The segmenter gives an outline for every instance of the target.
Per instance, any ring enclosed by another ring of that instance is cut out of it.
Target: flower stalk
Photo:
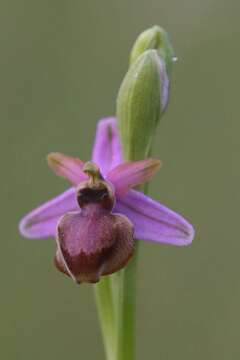
[[[95,296],[100,325],[101,325],[101,329],[103,338],[104,346],[107,360],[116,360],[116,348],[117,344],[116,331],[117,327],[116,316],[116,312],[114,308],[113,290],[111,284],[111,277],[115,276],[113,275],[101,279],[101,280],[95,287]]]
[[[117,100],[117,115],[124,159],[127,161],[132,161],[149,157],[151,150],[154,134],[160,118],[163,114],[168,103],[169,91],[169,77],[172,63],[173,51],[166,32],[159,27],[155,26],[140,34],[133,47],[130,57],[130,67],[124,79],[120,88]],[[118,333],[118,344],[116,360],[134,360],[136,348],[135,344],[136,328],[137,275],[139,243],[136,239],[136,248],[134,256],[126,268],[121,271],[119,283],[121,301],[119,305],[120,319]],[[148,190],[148,186],[146,185],[139,188],[147,195]]]

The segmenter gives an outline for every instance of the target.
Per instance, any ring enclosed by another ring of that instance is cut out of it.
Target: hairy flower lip
[[[62,216],[58,222],[56,239],[57,245],[57,250],[55,258],[55,264],[58,269],[69,276],[78,283],[87,282],[94,283],[98,282],[101,276],[109,274],[121,269],[129,260],[132,256],[134,251],[133,226],[129,220],[122,215],[112,213],[111,210],[102,212],[100,207],[92,204],[86,215],[80,211],[68,213]]]

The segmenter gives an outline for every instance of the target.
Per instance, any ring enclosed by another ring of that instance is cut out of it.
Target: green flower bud
[[[146,30],[139,35],[134,44],[131,52],[130,59],[130,64],[133,64],[142,53],[147,50],[152,49],[157,50],[159,54],[165,62],[168,75],[170,75],[172,67],[172,64],[176,59],[169,37],[166,31],[162,28],[158,26],[154,26]]]
[[[117,114],[119,127],[124,153],[125,159],[129,159],[134,160],[146,158],[149,154],[151,148],[152,140],[159,118],[164,111],[168,101],[169,80],[166,68],[165,63],[159,55],[158,50],[145,50],[130,67],[121,85],[117,100]]]

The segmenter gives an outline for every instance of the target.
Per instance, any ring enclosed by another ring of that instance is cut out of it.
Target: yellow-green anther
[[[89,185],[92,186],[97,186],[101,184],[101,180],[103,179],[101,174],[100,171],[99,167],[94,163],[90,161],[84,164],[83,171],[85,173],[89,176]]]
[[[145,50],[130,67],[121,85],[117,100],[117,114],[120,133],[124,151],[125,158],[133,160],[142,159],[147,157],[151,148],[152,140],[159,119],[166,107],[168,100],[169,79],[166,70],[165,62],[161,58],[156,50]]]
[[[133,46],[130,56],[130,64],[133,64],[142,53],[147,50],[152,49],[157,50],[162,59],[165,61],[167,72],[169,77],[171,72],[173,62],[175,58],[173,49],[167,32],[162,28],[158,26],[153,26],[140,34],[136,40]]]

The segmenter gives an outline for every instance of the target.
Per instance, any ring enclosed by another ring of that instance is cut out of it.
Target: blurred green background
[[[29,241],[21,238],[17,230],[18,220],[33,207],[64,190],[68,185],[49,171],[44,157],[51,151],[60,151],[89,160],[97,118],[114,114],[116,94],[127,67],[129,51],[137,35],[147,27],[158,24],[166,28],[170,35],[179,60],[174,67],[170,104],[156,135],[154,155],[163,159],[164,166],[152,183],[151,192],[159,201],[184,214],[196,227],[197,236],[192,246],[187,248],[177,248],[148,243],[142,244],[139,268],[137,342],[137,359],[183,360],[202,359],[225,360],[240,359],[240,305],[239,258],[240,247],[239,230],[239,152],[239,76],[239,22],[240,4],[238,0],[163,0],[81,1],[73,0],[29,1],[5,0],[0,3],[0,38],[1,42],[0,71],[1,104],[0,109],[1,205],[1,239],[0,358],[5,360],[104,359],[91,285],[77,286],[66,277],[56,271],[52,264],[55,247],[54,241]]]

